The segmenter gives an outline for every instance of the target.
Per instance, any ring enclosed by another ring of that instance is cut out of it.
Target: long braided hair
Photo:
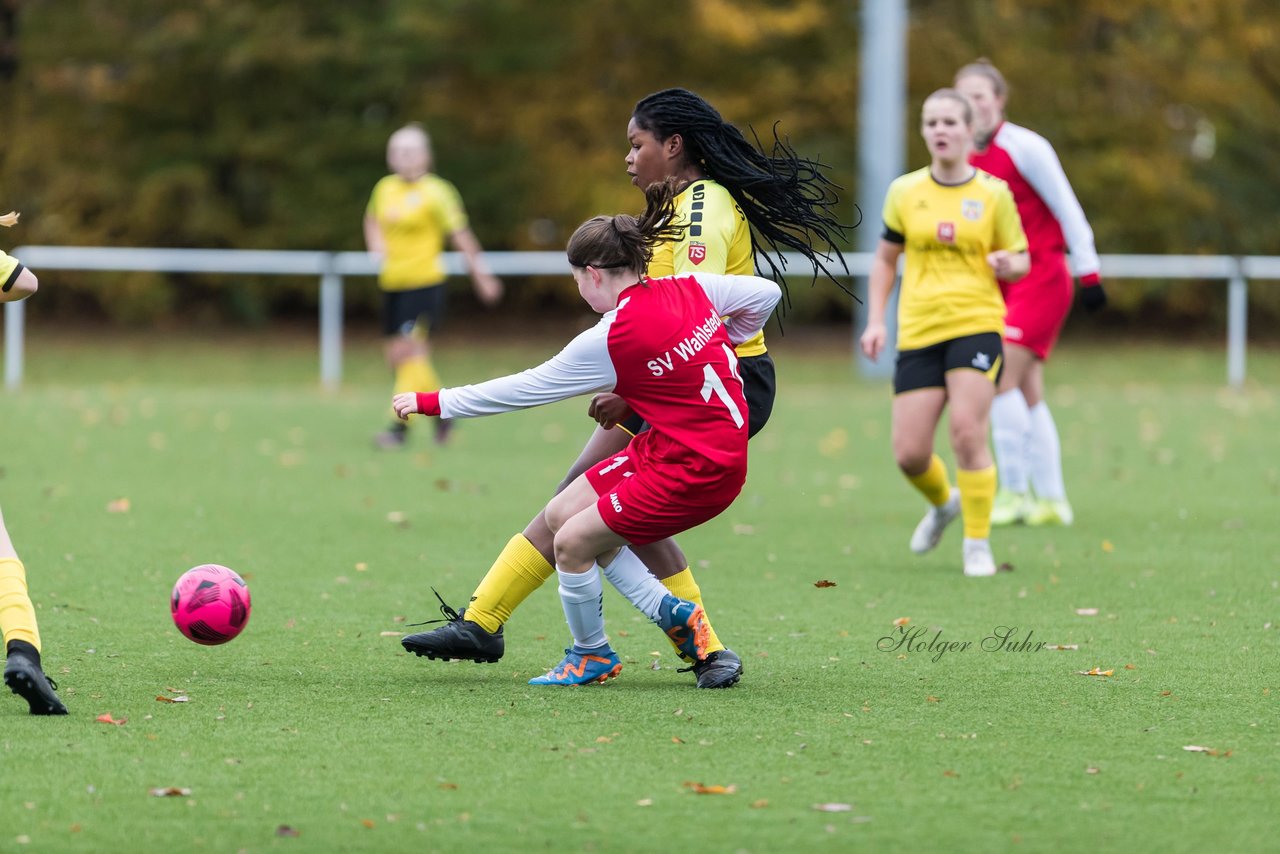
[[[836,243],[857,225],[842,224],[832,210],[838,203],[837,186],[826,177],[823,164],[798,155],[774,124],[772,150],[767,154],[753,130],[754,145],[703,98],[683,88],[671,88],[648,95],[637,103],[632,116],[638,128],[652,133],[660,142],[680,133],[688,157],[730,193],[751,225],[752,253],[757,269],[763,272],[762,260],[785,293],[783,250],[797,251],[812,263],[815,282],[820,272],[848,294],[850,289],[836,280],[834,271],[827,266],[836,260],[846,275],[850,271]]]

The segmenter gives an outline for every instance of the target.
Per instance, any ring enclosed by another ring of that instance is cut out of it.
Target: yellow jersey
[[[698,272],[738,275],[754,275],[754,267],[750,229],[747,219],[726,188],[708,177],[691,182],[675,199],[676,210],[675,223],[687,225],[679,240],[662,243],[656,247],[646,273],[651,278]],[[764,336],[762,331],[736,347],[738,356],[753,356],[765,353]]]
[[[0,286],[4,291],[8,291],[12,286],[23,268],[18,259],[15,258],[0,250]]]
[[[450,182],[431,173],[412,182],[393,174],[383,178],[374,187],[367,209],[367,215],[375,219],[384,239],[385,251],[379,278],[379,286],[385,291],[401,291],[441,284],[447,277],[441,258],[447,237],[469,225],[459,193]]]
[[[904,244],[905,264],[898,306],[898,349],[917,349],[960,337],[987,332],[1004,333],[1005,306],[995,275],[985,258],[992,250],[1026,251],[1027,242],[1012,194],[1005,182],[978,169],[972,178],[958,185],[943,185],[934,180],[928,167],[898,177],[889,187],[883,210],[886,240]]]

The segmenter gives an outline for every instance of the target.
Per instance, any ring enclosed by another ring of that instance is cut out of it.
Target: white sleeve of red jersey
[[[442,418],[484,416],[534,407],[567,399],[582,394],[612,390],[616,384],[616,373],[608,352],[607,340],[614,313],[610,312],[597,325],[574,338],[560,353],[540,366],[515,374],[477,384],[441,390],[439,399]]]
[[[719,314],[725,319],[723,324],[731,342],[736,345],[748,340],[763,329],[781,296],[781,290],[774,281],[754,276],[709,274],[700,272],[693,275]]]
[[[999,143],[1008,153],[1019,172],[1048,206],[1060,225],[1071,255],[1073,267],[1077,277],[1099,272],[1100,262],[1096,251],[1093,232],[1052,146],[1045,138],[1026,128],[1006,122],[1001,129]]]

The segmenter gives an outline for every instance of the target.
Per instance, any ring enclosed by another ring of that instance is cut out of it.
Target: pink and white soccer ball
[[[189,569],[175,582],[171,599],[171,614],[176,627],[189,639],[201,645],[219,645],[234,639],[247,624],[251,608],[250,593],[244,580],[234,571],[224,566],[213,564],[206,564]]]

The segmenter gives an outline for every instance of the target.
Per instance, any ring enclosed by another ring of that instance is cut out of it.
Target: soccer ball
[[[171,600],[171,614],[176,627],[190,640],[203,645],[219,645],[234,639],[247,624],[251,608],[250,593],[244,580],[233,570],[221,565],[207,564],[192,568],[183,574],[174,585]]]

